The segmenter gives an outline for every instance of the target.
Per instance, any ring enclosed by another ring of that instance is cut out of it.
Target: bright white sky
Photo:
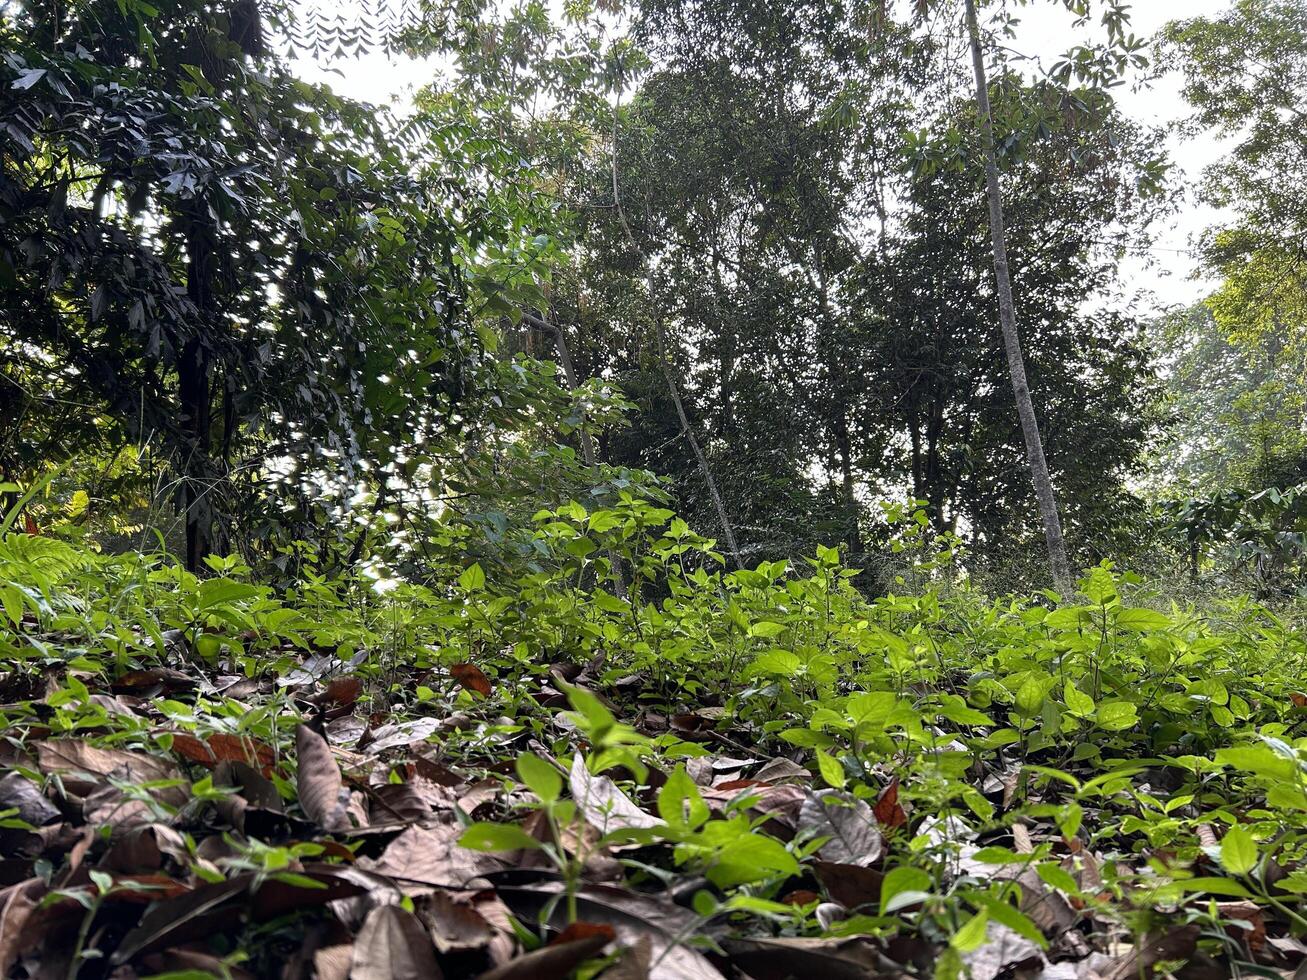
[[[1172,221],[1157,231],[1150,261],[1129,259],[1121,271],[1127,287],[1153,295],[1144,308],[1190,304],[1214,284],[1190,279],[1194,266],[1189,247],[1193,236],[1218,220],[1219,214],[1196,203],[1191,192]],[[410,60],[392,62],[376,54],[323,66],[307,60],[296,61],[297,70],[305,80],[327,83],[344,95],[369,102],[407,104],[413,90],[431,80],[438,70],[438,62]],[[1014,48],[1026,54],[1040,57],[1046,67],[1084,35],[1071,30],[1071,17],[1052,3],[1035,3],[1018,10],[1021,22]],[[1167,76],[1142,91],[1119,88],[1118,101],[1127,114],[1148,124],[1166,124],[1182,117],[1187,113],[1175,76]],[[1142,37],[1150,36],[1169,20],[1217,14],[1228,7],[1230,0],[1137,0],[1132,10],[1133,32]],[[1216,160],[1225,148],[1212,137],[1207,136],[1189,140],[1172,139],[1170,148],[1177,179],[1190,187],[1206,165]],[[344,13],[360,7],[359,0],[339,0],[334,6]]]

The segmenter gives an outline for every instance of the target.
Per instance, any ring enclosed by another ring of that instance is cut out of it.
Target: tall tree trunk
[[[212,235],[203,216],[191,217],[187,233],[187,294],[196,309],[196,332],[184,345],[178,360],[178,380],[182,428],[190,438],[187,456],[182,462],[182,496],[185,515],[186,539],[186,566],[189,571],[198,572],[203,559],[212,549],[212,512],[207,483],[213,476],[209,461],[211,440],[212,412],[209,353],[204,342],[213,308],[212,284],[214,252]]]
[[[852,463],[852,439],[848,420],[849,410],[847,394],[846,372],[839,358],[839,346],[836,339],[836,318],[830,302],[830,290],[822,253],[819,248],[813,253],[817,269],[818,299],[825,335],[822,345],[832,394],[830,406],[830,429],[837,449],[841,474],[842,500],[850,554],[861,556],[864,548],[860,531],[860,508],[857,500]]]
[[[648,284],[655,329],[655,335],[661,368],[677,413],[682,432],[690,447],[709,492],[723,532],[729,552],[736,567],[741,567],[739,548],[726,509],[710,467],[697,439],[684,407],[672,364],[667,355],[664,324],[654,291],[654,273],[646,258]]]
[[[1029,467],[1043,524],[1052,575],[1056,588],[1064,592],[1071,586],[1072,580],[1052,482],[1045,455],[1027,379],[1016,321],[1006,247],[1004,215],[1000,188],[991,109],[976,9],[976,0],[965,0],[967,25],[975,77],[977,105],[981,132],[993,248],[993,260],[1003,338],[1017,408],[1025,443]]]
[[[529,312],[523,312],[523,321],[550,334],[554,338],[565,382],[571,392],[579,388],[579,381],[574,369],[566,339],[562,329],[550,321]],[[578,432],[583,458],[587,466],[597,478],[598,474],[597,454],[592,433],[584,415]],[[627,599],[627,588],[624,571],[620,556],[610,548],[608,552],[616,594]],[[635,584],[638,593],[638,580]]]
[[[733,528],[707,459],[701,448],[685,411],[672,364],[667,355],[664,320],[656,298],[654,268],[649,256],[636,238],[627,220],[619,192],[618,163],[619,107],[615,104],[613,114],[611,156],[612,193],[616,212],[625,235],[642,260],[645,270],[650,311],[654,322],[657,353],[662,372],[677,413],[682,432],[693,453],[700,473],[709,491],[730,555],[736,567],[741,567],[740,554]]]

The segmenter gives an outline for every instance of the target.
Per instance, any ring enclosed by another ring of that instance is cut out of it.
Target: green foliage
[[[561,507],[536,514],[535,570],[471,564],[433,568],[426,583],[399,583],[379,593],[367,583],[308,578],[282,595],[258,585],[240,561],[214,559],[204,580],[155,557],[102,555],[55,539],[10,533],[0,543],[0,587],[7,609],[0,641],[15,685],[59,677],[56,691],[5,707],[11,731],[32,724],[126,748],[166,753],[174,738],[105,708],[91,693],[100,683],[185,658],[253,679],[291,677],[322,655],[362,677],[370,704],[412,724],[442,709],[432,688],[399,680],[414,670],[431,677],[471,661],[490,677],[490,700],[464,690],[454,701],[486,724],[426,735],[455,760],[513,749],[514,810],[468,824],[462,846],[496,853],[540,852],[563,876],[569,919],[578,919],[590,862],[613,846],[669,855],[663,868],[632,862],[631,875],[701,874],[708,890],[694,904],[710,917],[733,909],[735,927],[778,912],[785,884],[817,861],[883,863],[885,872],[865,914],[833,925],[788,908],[797,935],[906,932],[946,938],[952,953],[965,958],[985,943],[987,923],[997,922],[1043,945],[1043,931],[1012,903],[1016,885],[1006,868],[1029,868],[1048,890],[1112,916],[1119,902],[1156,902],[1154,916],[1197,914],[1203,895],[1240,896],[1278,916],[1286,903],[1262,870],[1268,848],[1288,863],[1307,847],[1300,719],[1307,650],[1303,636],[1260,608],[1233,610],[1229,624],[1191,609],[1156,607],[1140,582],[1105,565],[1088,571],[1077,596],[1053,608],[1042,599],[990,599],[967,589],[863,598],[834,550],[823,550],[801,574],[782,561],[723,572],[711,545],[666,510],[631,497],[610,508]],[[791,840],[754,807],[768,786],[743,787],[729,799],[688,774],[707,749],[664,728],[631,725],[621,678],[639,678],[638,702],[659,713],[687,712],[765,757],[786,754],[831,788],[810,798]],[[294,708],[276,697],[254,711],[219,693],[158,700],[172,733],[249,736],[278,750],[293,740]],[[571,704],[560,730],[538,697],[538,678],[552,678]],[[1057,829],[1025,854],[1002,843],[1026,824]],[[633,572],[625,599],[605,589],[614,556]],[[853,814],[875,805],[877,830],[871,838],[853,833]],[[1215,875],[1203,840],[1213,823],[1224,827]],[[559,670],[587,663],[585,685],[564,683]],[[1078,848],[1096,854],[1092,886]]]

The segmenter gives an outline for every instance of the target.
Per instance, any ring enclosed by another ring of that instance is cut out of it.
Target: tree
[[[323,549],[351,527],[345,504],[363,486],[401,480],[414,446],[448,443],[467,429],[468,403],[495,385],[498,372],[471,317],[485,297],[474,256],[521,255],[522,223],[512,198],[473,191],[486,167],[504,162],[453,124],[415,146],[383,113],[297,81],[264,41],[258,6],[240,1],[223,12],[197,0],[150,5],[138,0],[96,0],[71,6],[28,4],[9,12],[0,28],[6,53],[0,72],[0,275],[7,288],[0,320],[5,396],[20,420],[51,418],[44,404],[67,405],[72,424],[41,422],[43,441],[8,444],[1,462],[9,479],[82,453],[136,449],[158,455],[178,489],[188,567],[195,568],[212,549],[274,549],[279,540],[318,536]],[[497,399],[505,412],[516,410],[510,395]],[[286,10],[273,3],[263,13],[282,17]]]
[[[1175,21],[1164,31],[1164,46],[1182,73],[1184,95],[1194,108],[1191,128],[1234,140],[1234,150],[1207,170],[1201,190],[1205,202],[1238,215],[1230,224],[1208,230],[1198,253],[1207,271],[1221,280],[1220,289],[1206,302],[1219,327],[1231,341],[1257,360],[1269,358],[1278,372],[1307,379],[1307,207],[1301,190],[1307,178],[1307,2],[1297,0],[1239,0],[1221,17]]]
[[[1016,322],[1008,262],[1005,227],[986,71],[974,0],[966,0],[967,29],[976,83],[976,101],[980,125],[982,157],[986,181],[986,190],[1000,321],[1007,363],[1026,449],[1027,459],[1043,525],[1053,580],[1058,589],[1065,591],[1072,582],[1056,499],[1031,396]]]
[[[973,165],[979,128],[974,100],[958,92],[919,135],[916,156],[938,161],[916,169],[899,195],[899,211],[880,262],[859,269],[851,308],[862,311],[857,331],[871,345],[864,357],[867,388],[877,396],[864,415],[881,426],[859,425],[860,452],[869,459],[873,492],[888,493],[903,483],[922,501],[936,531],[960,533],[972,545],[976,564],[1030,566],[1021,556],[1038,553],[1043,529],[1027,472],[1023,434],[1014,411],[995,296],[985,174]],[[1023,352],[1032,392],[1049,432],[1047,451],[1051,477],[1063,489],[1068,548],[1077,562],[1092,563],[1125,547],[1141,505],[1128,493],[1152,419],[1148,404],[1153,390],[1137,321],[1117,294],[1119,255],[1141,239],[1158,203],[1138,190],[1140,171],[1156,153],[1156,140],[1104,102],[1092,141],[1078,133],[1051,131],[1005,160],[1001,180],[1015,313],[1029,330]],[[1064,89],[1052,82],[1028,84],[1009,72],[990,83],[995,112],[1006,119],[1016,106],[1060,100]]]

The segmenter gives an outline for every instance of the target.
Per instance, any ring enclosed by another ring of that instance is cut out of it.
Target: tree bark
[[[554,337],[565,382],[571,391],[575,391],[580,385],[572,363],[565,336],[561,328],[549,321],[529,312],[523,312],[523,320]],[[583,458],[588,468],[597,475],[597,453],[588,423],[583,420],[579,428],[579,437]],[[622,598],[627,598],[627,586],[620,556],[611,548],[608,552],[616,594]]]
[[[1027,379],[1016,321],[1006,246],[1005,227],[990,103],[975,0],[965,0],[966,18],[973,64],[986,180],[995,275],[1003,340],[1018,413],[1024,438],[1030,472],[1043,525],[1053,581],[1059,591],[1065,592],[1073,585],[1054,490],[1045,455]]]
[[[203,217],[195,216],[190,219],[187,235],[187,295],[195,307],[197,321],[194,335],[185,342],[178,359],[178,379],[183,431],[188,438],[187,456],[182,462],[182,496],[185,513],[186,541],[186,568],[192,572],[198,572],[203,559],[212,549],[212,508],[207,496],[207,483],[213,476],[209,462],[211,444],[212,410],[209,352],[204,342],[213,308],[212,282],[214,251],[212,235]]]
[[[849,553],[852,561],[861,561],[864,549],[860,528],[861,511],[857,499],[852,463],[852,438],[848,420],[849,410],[847,394],[846,373],[837,353],[836,318],[831,306],[829,284],[821,251],[813,253],[817,269],[818,301],[825,332],[823,347],[832,395],[830,406],[830,427],[837,450],[841,475],[842,501],[847,532]]]
[[[662,313],[657,303],[654,268],[649,256],[636,238],[627,220],[619,192],[618,163],[619,107],[615,104],[613,115],[611,158],[612,191],[615,210],[625,235],[642,260],[645,270],[650,311],[654,322],[658,359],[678,416],[682,432],[691,449],[702,477],[709,491],[730,554],[736,567],[741,567],[740,555],[734,532],[716,482],[686,414],[672,365],[667,356],[665,330]]]

